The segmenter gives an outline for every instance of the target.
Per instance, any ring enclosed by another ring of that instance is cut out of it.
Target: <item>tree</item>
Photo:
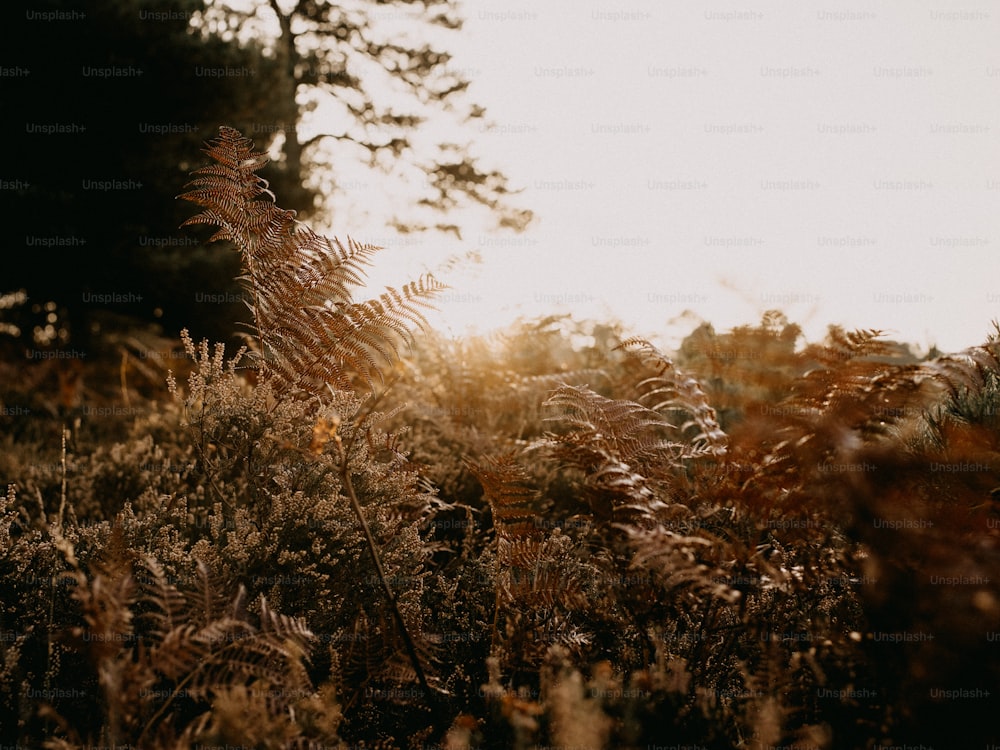
[[[225,124],[241,130],[278,158],[263,173],[287,207],[322,215],[346,165],[362,157],[363,180],[379,166],[392,184],[421,179],[417,191],[393,203],[391,222],[402,229],[451,228],[440,212],[472,202],[507,226],[520,227],[530,216],[507,205],[509,189],[502,173],[479,168],[460,132],[483,111],[462,101],[468,82],[447,68],[449,57],[433,32],[450,33],[462,26],[450,2],[371,2],[331,5],[321,0],[253,0],[247,12],[218,0],[94,0],[83,7],[74,0],[32,0],[4,5],[0,36],[5,51],[0,86],[14,113],[2,123],[9,148],[0,193],[10,251],[0,278],[0,293],[26,290],[28,303],[0,311],[3,322],[19,326],[25,348],[60,346],[97,354],[112,329],[129,332],[137,324],[159,324],[169,336],[187,324],[194,337],[229,338],[232,320],[246,317],[231,252],[205,246],[177,228],[187,215],[178,200],[199,148]],[[425,42],[408,42],[406,29],[417,25]],[[341,222],[335,233],[355,232],[354,222]],[[372,203],[386,203],[377,192]],[[349,182],[339,192],[353,192]]]
[[[490,210],[500,226],[520,230],[531,220],[531,213],[508,204],[511,190],[503,173],[480,167],[461,131],[484,116],[484,110],[466,99],[469,82],[464,74],[449,67],[451,55],[444,50],[447,35],[463,27],[454,0],[360,0],[336,4],[325,0],[252,0],[249,5],[233,0],[207,0],[204,11],[196,20],[203,32],[263,40],[265,56],[274,60],[282,76],[272,95],[281,119],[250,126],[250,137],[264,130],[274,136],[272,149],[280,149],[280,164],[291,182],[310,176],[310,186],[287,198],[298,209],[319,209],[315,196],[327,197],[338,187],[333,181],[345,159],[359,159],[392,175],[393,180],[419,181],[412,204],[425,209],[423,217],[394,208],[390,223],[402,232],[433,228],[459,233],[459,226],[443,214],[461,206],[477,204]]]
[[[190,321],[195,335],[226,336],[239,301],[225,307],[203,301],[219,299],[235,268],[229,253],[204,248],[177,230],[188,212],[175,198],[189,178],[200,147],[224,122],[243,128],[253,118],[273,116],[256,90],[270,88],[274,68],[255,45],[190,34],[190,20],[201,9],[201,0],[98,0],[82,5],[74,0],[36,0],[8,4],[1,34],[5,56],[0,86],[11,110],[3,123],[7,151],[0,190],[7,240],[0,293],[24,289],[29,302],[3,315],[21,329],[23,346],[32,349],[63,345],[94,358],[111,328],[131,331],[138,322],[160,322],[170,335]],[[253,86],[240,77],[216,73],[254,69]]]

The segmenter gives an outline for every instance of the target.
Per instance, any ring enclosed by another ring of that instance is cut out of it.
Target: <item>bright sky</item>
[[[472,98],[485,106],[494,128],[473,134],[480,153],[525,190],[518,201],[539,215],[524,235],[480,233],[461,242],[405,237],[390,254],[393,280],[418,274],[434,251],[480,250],[485,263],[474,273],[456,277],[437,321],[459,333],[470,323],[483,330],[521,316],[566,310],[582,317],[619,318],[636,333],[671,342],[694,325],[670,326],[687,309],[721,329],[759,321],[762,311],[778,307],[817,340],[830,323],[887,330],[892,338],[954,350],[982,342],[1000,311],[1000,6],[933,2],[723,3],[476,0],[464,3],[465,29],[450,40],[456,64],[473,81]]]

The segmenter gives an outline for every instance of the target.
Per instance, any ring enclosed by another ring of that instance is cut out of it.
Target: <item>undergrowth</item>
[[[362,303],[351,297],[377,247],[320,237],[278,207],[258,173],[266,161],[238,132],[224,128],[184,197],[203,208],[190,224],[208,224],[240,254],[254,323],[240,352],[180,335],[186,365],[166,374],[160,393],[129,391],[121,364],[121,404],[62,408],[40,417],[30,378],[2,385],[4,440],[0,476],[8,487],[0,506],[0,744],[60,748],[616,747],[796,748],[957,747],[957,727],[972,745],[994,738],[1000,524],[1000,341],[922,361],[876,332],[830,329],[826,341],[809,344],[780,313],[722,335],[702,326],[671,357],[615,329],[552,318],[523,326],[494,341],[411,335],[441,284],[430,276]]]

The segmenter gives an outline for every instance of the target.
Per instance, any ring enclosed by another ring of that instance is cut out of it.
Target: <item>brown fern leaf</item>
[[[188,597],[191,610],[191,620],[198,623],[206,624],[218,619],[227,617],[238,608],[242,595],[238,596],[236,604],[225,595],[223,582],[220,578],[203,560],[199,559],[196,564],[196,574],[194,578],[194,590]]]
[[[291,662],[296,664],[307,661],[311,643],[316,638],[303,619],[298,617],[292,617],[278,613],[269,608],[265,598],[261,596],[260,611],[260,634],[280,644],[287,650],[286,656]]]
[[[178,601],[175,589],[167,583],[157,563],[147,559],[146,566],[151,573],[144,601],[159,610],[149,613],[155,624],[152,635],[141,643],[140,661],[156,674],[159,689],[148,693],[156,699],[149,700],[139,746],[144,738],[161,734],[172,720],[176,700],[182,696],[209,705],[231,690],[255,686],[263,690],[270,717],[286,715],[289,706],[313,691],[306,667],[312,634],[302,620],[274,613],[262,597],[260,607],[260,629],[246,619],[243,603],[245,592],[242,585],[234,600],[225,596],[218,588],[218,579],[200,562],[194,590],[180,595],[182,601]],[[189,731],[208,720],[206,715],[186,727]],[[176,622],[168,631],[163,629],[170,620]]]
[[[506,604],[515,605],[520,609],[533,609],[578,608],[586,605],[585,581],[582,575],[583,566],[577,567],[570,565],[567,557],[568,539],[559,533],[543,538],[520,538],[516,539],[498,538],[497,546],[498,558],[498,571],[497,584]]]
[[[136,635],[133,610],[137,597],[137,587],[129,562],[112,552],[109,559],[95,566],[89,578],[74,564],[72,574],[78,585],[71,596],[80,603],[86,626],[71,630],[71,638],[87,651],[93,665],[102,694],[106,735],[115,738],[125,736],[134,729],[139,720],[145,693],[155,683],[155,675],[148,662],[136,658]]]
[[[633,401],[609,399],[584,386],[563,385],[543,404],[550,409],[561,409],[562,413],[545,421],[562,423],[572,428],[569,433],[558,438],[556,442],[568,448],[563,457],[582,470],[591,471],[610,458],[630,463],[646,459],[678,455],[678,446],[662,437],[663,433],[674,428],[657,413]]]
[[[207,652],[186,681],[185,690],[192,695],[210,697],[213,691],[230,684],[243,684],[252,679],[262,679],[277,685],[309,686],[308,676],[301,658],[305,655],[298,646],[265,634],[256,633],[248,623],[230,618],[223,618],[208,623],[195,634],[190,641]]]
[[[885,335],[883,331],[876,329],[860,329],[846,332],[842,327],[833,325],[828,328],[827,340],[824,344],[806,348],[805,355],[809,358],[814,358],[825,366],[834,367],[847,361],[871,357],[883,356],[891,352],[887,342],[880,339]]]
[[[662,527],[648,529],[628,529],[630,542],[635,551],[633,562],[635,568],[651,570],[657,573],[656,579],[663,588],[672,592],[683,591],[697,597],[713,597],[732,602],[739,598],[737,594],[721,581],[725,580],[723,572],[706,560],[699,552],[711,550],[714,541],[697,536],[683,535]]]
[[[131,608],[136,599],[136,585],[130,569],[118,560],[97,570],[89,580],[81,575],[76,576],[78,585],[72,596],[81,604],[87,627],[73,634],[81,635],[86,632],[85,639],[93,644],[90,649],[92,657],[99,663],[117,656],[122,643],[131,643],[134,638],[133,614]]]
[[[266,181],[255,173],[267,163],[267,155],[253,151],[253,143],[233,128],[224,127],[205,151],[216,163],[197,170],[182,198],[205,208],[183,225],[207,224],[219,228],[208,241],[229,240],[242,255],[243,274],[239,277],[249,290],[248,305],[253,315],[253,342],[259,367],[289,389],[320,395],[329,387],[352,390],[352,373],[358,373],[372,391],[376,381],[383,382],[384,369],[399,358],[399,342],[409,342],[412,329],[428,325],[422,310],[431,307],[429,300],[446,287],[429,274],[398,289],[389,288],[376,299],[354,302],[350,290],[363,282],[364,268],[380,247],[320,236],[296,220],[295,213],[278,207]]]
[[[498,538],[511,539],[541,536],[534,522],[539,513],[539,493],[531,486],[528,474],[517,462],[513,452],[495,457],[484,457],[477,462],[466,461],[470,470],[483,486],[485,497],[491,508]]]
[[[650,404],[649,408],[654,412],[677,411],[687,415],[687,419],[679,426],[682,435],[693,428],[697,431],[688,441],[697,454],[721,456],[726,452],[727,436],[721,428],[715,411],[697,380],[687,376],[676,367],[674,363],[649,342],[641,338],[629,338],[622,342],[617,348],[637,356],[647,365],[653,367],[656,374],[638,383],[637,388],[641,394],[638,399],[641,403]]]
[[[923,366],[900,364],[887,342],[879,341],[881,331],[869,330],[847,333],[836,327],[831,327],[827,343],[810,347],[801,355],[804,361],[814,366],[791,383],[789,396],[774,411],[781,421],[780,436],[802,446],[809,439],[820,452],[814,458],[824,461],[854,449],[859,444],[886,434],[889,429],[917,410],[924,397],[922,390],[928,375]]]
[[[596,573],[596,568],[571,558],[572,540],[557,529],[550,533],[540,523],[539,493],[531,487],[527,473],[516,461],[511,453],[495,457],[485,457],[477,463],[468,462],[470,469],[483,485],[486,498],[492,509],[496,534],[498,592],[505,604],[529,609],[561,607],[571,609],[585,606],[585,577]]]
[[[561,408],[563,413],[547,420],[566,424],[572,429],[564,434],[551,434],[537,446],[546,448],[548,453],[562,464],[582,471],[584,475],[582,490],[594,517],[606,527],[615,524],[649,525],[655,523],[655,515],[668,507],[659,498],[669,493],[674,481],[672,473],[683,466],[683,459],[689,456],[690,446],[665,439],[662,435],[675,428],[658,413],[632,401],[608,399],[587,388],[563,385],[544,403],[547,408]]]
[[[656,525],[656,513],[669,507],[657,498],[656,494],[648,485],[646,478],[632,470],[628,465],[609,457],[598,469],[585,476],[584,488],[589,500],[592,512],[597,520],[609,524],[622,524],[632,527],[646,527]]]
[[[153,637],[162,641],[172,630],[189,623],[189,615],[186,598],[168,578],[161,564],[153,556],[146,555],[142,561],[145,572],[139,578],[144,590],[144,598],[152,606],[152,610],[144,613],[139,617],[152,622],[150,632]]]
[[[151,608],[140,615],[138,619],[150,622],[148,637],[149,660],[158,674],[171,681],[178,681],[195,669],[207,652],[195,638],[198,628],[191,620],[192,612],[188,598],[169,580],[162,566],[156,559],[146,555],[142,561],[145,572],[139,579],[143,589],[143,600]]]
[[[420,693],[412,689],[397,690],[392,686],[416,686],[421,681],[407,652],[407,648],[388,611],[375,609],[371,614],[362,610],[355,620],[352,633],[341,634],[347,646],[340,655],[341,662],[339,667],[348,684],[364,685],[366,693],[399,704],[415,703]],[[432,634],[421,633],[413,641],[423,667],[439,662],[440,652],[439,644]],[[423,675],[438,690],[440,681],[433,672]],[[420,633],[416,623],[410,622],[407,626],[416,633]]]

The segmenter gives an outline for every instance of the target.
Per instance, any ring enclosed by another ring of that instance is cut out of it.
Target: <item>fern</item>
[[[492,652],[496,655],[507,653],[514,665],[536,670],[550,645],[558,644],[578,650],[590,642],[590,635],[573,624],[573,613],[589,606],[586,595],[588,577],[592,579],[598,571],[594,566],[575,560],[572,540],[555,529],[550,533],[537,523],[540,519],[538,493],[530,485],[530,478],[510,453],[468,464],[470,469],[483,485],[485,496],[492,510],[496,535],[495,604],[491,643]]]
[[[544,403],[550,410],[559,409],[561,413],[547,420],[571,429],[559,434],[550,433],[546,439],[536,444],[561,464],[583,472],[583,492],[593,517],[606,529],[615,524],[625,523],[641,525],[655,524],[655,513],[666,508],[663,498],[668,497],[672,483],[672,473],[683,467],[683,459],[689,455],[689,446],[667,439],[666,435],[674,430],[674,426],[658,413],[632,401],[610,399],[581,386],[563,385]]]
[[[632,401],[608,399],[583,386],[563,386],[559,387],[544,404],[551,409],[563,411],[560,415],[549,418],[549,422],[559,422],[572,429],[561,441],[575,448],[567,458],[573,464],[586,471],[610,458],[628,462],[641,461],[670,452],[674,444],[661,436],[673,427],[658,414]]]
[[[640,338],[629,338],[616,347],[635,355],[645,364],[654,368],[656,374],[640,382],[636,387],[640,392],[639,401],[650,405],[650,409],[655,412],[679,412],[686,415],[686,420],[679,426],[682,435],[692,427],[698,431],[686,441],[697,451],[686,456],[703,455],[724,456],[727,439],[718,421],[715,411],[697,380],[682,373],[671,360],[663,355],[650,342]]]
[[[539,532],[534,522],[539,510],[538,492],[530,486],[530,477],[517,463],[514,454],[509,453],[495,457],[484,457],[477,463],[469,462],[468,466],[482,485],[493,515],[494,528],[499,539],[510,540],[538,536]]]
[[[219,136],[205,151],[217,163],[197,170],[187,192],[179,196],[205,209],[187,220],[184,225],[207,224],[218,228],[208,241],[229,240],[240,251],[243,267],[242,281],[248,289],[254,329],[252,338],[258,367],[285,387],[320,395],[329,387],[352,390],[351,373],[359,373],[371,390],[377,381],[384,382],[385,370],[399,358],[399,342],[409,340],[411,328],[427,326],[423,311],[430,307],[430,299],[446,287],[429,274],[398,289],[389,288],[376,299],[355,302],[350,290],[363,282],[364,268],[380,248],[348,239],[347,244],[317,234],[295,219],[295,212],[278,208],[266,181],[255,173],[267,164],[267,155],[254,151],[252,142],[234,129],[221,126]]]
[[[139,561],[142,571],[135,574],[120,531],[113,532],[102,562],[92,564],[89,575],[79,564],[72,545],[53,527],[52,533],[69,569],[67,576],[77,585],[72,597],[78,602],[84,623],[70,629],[67,638],[89,656],[101,691],[102,738],[108,746],[173,747],[181,736],[190,743],[207,738],[207,728],[220,718],[215,701],[235,689],[264,690],[267,700],[265,720],[283,724],[286,736],[293,723],[290,706],[314,694],[306,666],[313,636],[302,620],[275,613],[261,597],[258,626],[254,625],[245,608],[245,591],[241,585],[235,598],[225,595],[223,581],[199,560],[191,589],[180,591],[169,579],[160,562],[148,554]],[[70,728],[67,733],[73,742],[56,742],[52,747],[78,747],[88,743]],[[51,706],[41,713],[57,724],[66,724]]]

